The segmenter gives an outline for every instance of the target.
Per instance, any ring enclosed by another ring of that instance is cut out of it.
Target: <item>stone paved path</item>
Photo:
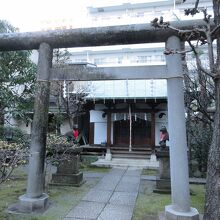
[[[65,220],[131,220],[138,192],[140,181],[141,169],[135,168],[126,167],[124,168],[114,168],[100,180],[100,181],[94,188],[90,190],[80,203],[70,211],[64,219]]]

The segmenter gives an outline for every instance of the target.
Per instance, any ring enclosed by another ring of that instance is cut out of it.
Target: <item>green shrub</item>
[[[0,140],[7,141],[23,145],[25,147],[29,146],[30,144],[30,135],[27,134],[20,129],[16,127],[8,126],[0,126]]]
[[[191,128],[191,160],[194,160],[198,162],[198,164],[200,171],[206,171],[207,167],[208,154],[209,148],[211,144],[212,136],[212,127],[210,126],[199,123],[195,123]]]

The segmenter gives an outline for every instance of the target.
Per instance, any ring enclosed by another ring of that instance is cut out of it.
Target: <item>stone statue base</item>
[[[158,160],[159,160],[159,174],[156,180],[156,187],[153,191],[153,192],[158,193],[170,194],[171,192],[170,172],[170,166],[169,149],[167,148],[161,148],[161,149],[156,151],[156,155]]]
[[[72,186],[80,186],[84,183],[83,178],[83,173],[79,171],[79,155],[72,155],[71,158],[72,159],[61,161],[59,164],[57,168],[57,173],[53,174],[52,173],[52,178],[51,185],[55,185]]]
[[[80,172],[76,174],[52,174],[52,181],[51,185],[55,185],[70,186],[75,186],[79,187],[80,186],[84,183],[83,178],[83,174],[84,173]]]

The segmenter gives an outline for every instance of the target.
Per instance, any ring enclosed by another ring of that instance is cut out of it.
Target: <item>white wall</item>
[[[94,126],[94,144],[101,144],[103,142],[107,142],[107,123],[100,122],[96,122]]]
[[[106,114],[104,118],[103,116],[104,112],[99,110],[91,110],[90,113],[90,122],[94,122],[94,144],[101,144],[103,142],[107,142],[107,116]],[[95,109],[103,109],[103,105],[96,105]]]
[[[103,114],[105,113],[103,111],[91,110],[90,111],[90,122],[99,123],[97,122],[102,123],[107,123],[107,115],[105,115],[105,118]]]

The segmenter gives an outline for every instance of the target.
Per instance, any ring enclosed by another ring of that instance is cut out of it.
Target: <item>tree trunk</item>
[[[4,115],[4,109],[2,105],[1,104],[0,102],[0,126],[4,126],[4,118],[5,120]]]
[[[205,209],[204,220],[215,220],[220,219],[220,79],[216,79],[215,81],[216,95],[216,108],[214,124],[213,136],[211,145],[209,150],[208,163],[207,177],[206,190]]]
[[[206,188],[205,207],[204,220],[215,220],[220,219],[220,77],[220,36],[217,39],[217,57],[214,74],[217,76],[214,81],[215,85],[215,101],[216,109],[215,113],[213,133],[212,142],[209,151],[208,161],[207,178]],[[220,0],[213,0],[214,21],[216,26],[220,24]]]
[[[0,110],[0,126],[4,126],[4,112],[3,114]]]

